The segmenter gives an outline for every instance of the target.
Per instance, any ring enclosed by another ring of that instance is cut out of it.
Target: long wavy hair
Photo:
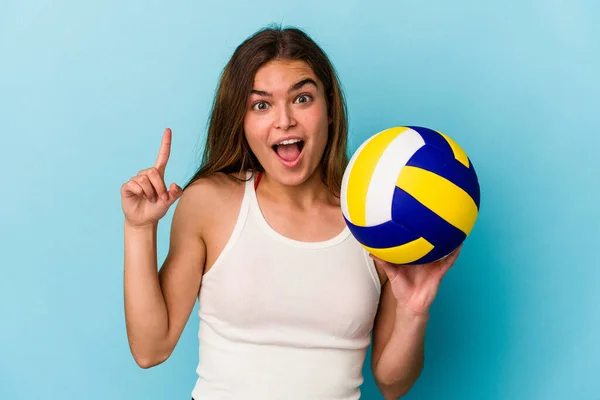
[[[263,167],[251,150],[244,134],[244,120],[247,109],[247,101],[252,89],[256,72],[265,64],[274,60],[301,60],[308,64],[323,84],[327,100],[328,115],[332,118],[328,133],[328,141],[321,160],[321,179],[335,195],[339,196],[343,174],[348,163],[347,148],[348,127],[346,105],[338,77],[332,64],[323,50],[304,32],[297,28],[267,27],[258,31],[238,46],[222,72],[212,107],[207,136],[200,168],[185,186],[184,189],[200,178],[218,172],[229,174],[251,170],[255,172],[265,172]]]

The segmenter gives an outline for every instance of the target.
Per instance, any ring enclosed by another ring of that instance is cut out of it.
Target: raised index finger
[[[155,166],[163,175],[170,155],[171,140],[171,136],[172,132],[169,128],[166,128],[165,132],[164,132],[161,145],[156,161]]]

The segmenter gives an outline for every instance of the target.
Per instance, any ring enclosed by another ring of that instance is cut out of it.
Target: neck
[[[304,208],[313,208],[315,205],[330,201],[331,194],[327,186],[322,182],[320,170],[318,168],[307,180],[298,185],[291,186],[282,184],[271,177],[268,173],[264,172],[258,187],[264,194],[270,197],[277,198],[278,201]]]

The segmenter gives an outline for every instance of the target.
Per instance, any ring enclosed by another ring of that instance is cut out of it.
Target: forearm
[[[136,362],[143,366],[150,366],[158,361],[163,352],[162,346],[168,333],[168,317],[166,305],[158,278],[156,245],[157,227],[134,228],[125,223],[124,234],[125,241],[124,264],[124,291],[126,326],[130,347]]]
[[[374,377],[386,399],[397,399],[408,392],[420,374],[424,361],[424,339],[428,315],[418,315],[402,309],[397,309],[393,331],[374,369]]]

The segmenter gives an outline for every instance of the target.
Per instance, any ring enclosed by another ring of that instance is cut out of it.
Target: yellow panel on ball
[[[406,166],[402,170],[397,182],[397,186],[408,193],[429,209],[446,221],[468,235],[473,227],[478,214],[478,210],[477,206],[471,197],[462,189],[448,180],[438,175],[426,170],[410,166]]]
[[[396,247],[384,248],[371,248],[366,246],[362,246],[372,254],[383,260],[397,264],[404,264],[411,263],[422,258],[432,250],[435,247],[424,238],[420,238]]]

